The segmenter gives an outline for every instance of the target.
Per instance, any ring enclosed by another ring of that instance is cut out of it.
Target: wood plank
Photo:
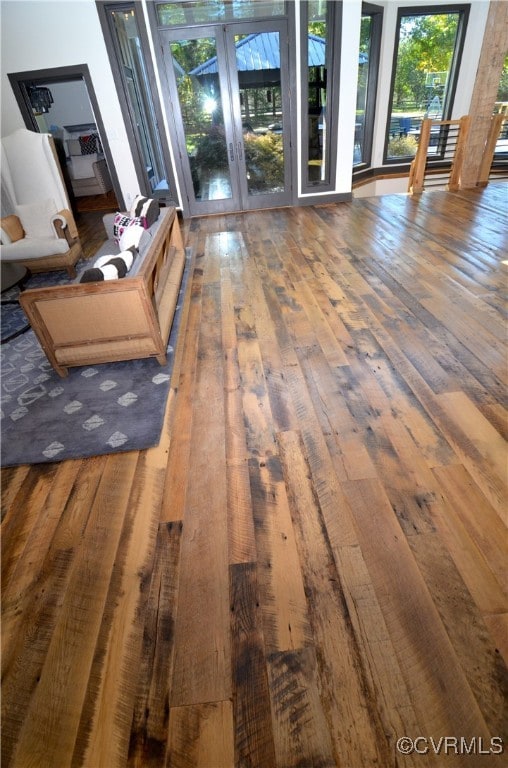
[[[276,758],[271,764],[279,766],[332,766],[337,764],[334,754],[332,741],[319,686],[318,662],[314,648],[309,646],[305,648],[271,654],[268,659],[268,671],[273,712]]]
[[[450,505],[464,526],[472,540],[482,554],[484,560],[490,570],[497,580],[501,589],[508,595],[508,562],[506,558],[506,546],[508,542],[508,535],[505,526],[490,503],[464,467],[460,465],[438,468],[433,470]],[[475,560],[480,562],[476,555]]]
[[[249,455],[249,473],[258,566],[258,580],[262,597],[265,641],[267,653],[300,647],[305,644],[308,633],[305,598],[285,488],[282,476],[275,438],[273,420],[254,317],[267,314],[267,310],[259,290],[255,295],[261,302],[250,310],[246,307],[242,315],[242,327],[237,326],[238,355],[242,388],[242,400],[246,434],[246,442]],[[245,333],[245,322],[249,330]]]
[[[134,768],[158,768],[164,764],[169,732],[169,708],[170,684],[173,668],[173,648],[179,573],[180,550],[183,524],[179,522],[163,522],[159,524],[154,556],[154,562],[146,610],[138,680],[138,688],[134,709],[130,740],[128,765]]]
[[[45,466],[38,472],[32,472],[27,480],[18,490],[2,521],[2,533],[1,548],[2,552],[1,575],[1,580],[3,584],[7,582],[11,571],[22,552],[32,529],[42,508],[53,481],[56,469],[53,465]],[[19,514],[19,509],[27,511],[23,514]]]
[[[376,390],[379,395],[375,407],[388,408],[390,413],[405,425],[420,454],[428,466],[441,466],[456,462],[456,455],[441,433],[397,369],[393,366],[371,331],[354,333],[354,347],[356,354],[349,355],[357,378],[362,381],[370,381],[372,390],[372,381],[377,382]],[[379,401],[380,387],[386,398]]]
[[[227,380],[225,397],[226,439],[226,464],[228,507],[228,544],[230,564],[257,561],[257,554],[252,507],[248,461],[243,412],[237,349],[225,352],[225,375]]]
[[[470,317],[459,313],[450,305],[443,306],[443,298],[435,295],[431,298],[422,300],[422,306],[429,311],[452,332],[455,337],[477,358],[492,369],[501,381],[507,384],[506,358],[500,342],[477,324],[472,323]]]
[[[15,580],[10,586],[6,599],[5,622],[2,628],[4,647],[2,655],[2,720],[4,731],[2,741],[2,759],[7,765],[12,759],[12,754],[29,710],[31,700],[36,691],[57,625],[71,577],[71,569],[78,552],[83,548],[83,535],[107,458],[101,458],[84,462],[77,482],[70,492],[63,510],[57,510],[50,506],[48,510],[49,520],[56,517],[56,531],[51,524],[45,533],[47,548],[39,551],[39,559],[30,566],[30,561],[21,560],[27,572],[25,577],[26,588],[17,592]],[[45,542],[41,536],[41,548]],[[58,499],[58,491],[53,498]],[[44,743],[42,732],[40,740]]]
[[[276,764],[273,733],[271,721],[270,701],[262,626],[263,622],[255,563],[231,565],[230,572],[232,659],[233,691],[233,714],[235,726],[235,765],[247,765],[257,768]]]
[[[456,655],[423,579],[381,486],[378,482],[369,479],[345,483],[345,491],[354,510],[362,550],[398,657],[405,657],[403,675],[420,722],[426,733],[459,733],[467,738],[482,736],[486,742],[491,736],[483,715],[465,679]],[[492,757],[492,764],[502,763]],[[461,764],[452,759],[451,764]]]
[[[226,440],[227,487],[228,499],[228,537],[229,559],[230,564],[255,561],[257,559],[248,468],[248,458],[242,402],[240,375],[236,337],[235,312],[231,277],[228,269],[224,268],[221,275],[222,295],[222,340],[224,351]]]
[[[487,404],[479,407],[480,411],[483,415],[503,438],[508,443],[508,412],[505,406],[498,403],[493,404]]]
[[[281,433],[278,437],[281,450],[286,480],[290,493],[292,515],[298,536],[298,545],[304,570],[305,588],[308,601],[316,653],[321,662],[314,678],[309,681],[310,685],[307,707],[298,708],[297,712],[314,734],[314,738],[305,740],[304,745],[299,745],[297,735],[292,744],[291,759],[283,754],[282,765],[298,765],[298,748],[310,751],[303,752],[304,764],[314,765],[316,742],[321,743],[321,751],[325,764],[365,766],[390,763],[393,746],[388,744],[388,723],[368,715],[370,699],[375,697],[375,683],[371,677],[371,670],[362,663],[359,638],[352,623],[341,572],[337,570],[330,548],[326,524],[311,485],[309,469],[297,433]],[[341,729],[334,729],[332,724],[341,722]],[[299,681],[299,673],[295,670],[294,677]],[[315,688],[321,693],[319,699],[315,694]],[[303,687],[303,680],[296,685]]]
[[[492,477],[497,477],[500,482],[505,485],[508,480],[508,459],[507,444],[497,431],[462,392],[444,393],[438,398],[449,417],[460,430],[468,434],[469,439],[479,453],[485,460],[485,468]],[[466,459],[471,474],[476,475],[474,471],[476,465]],[[482,477],[477,480],[483,486],[488,483],[488,478]],[[500,510],[502,511],[503,503],[501,499]],[[508,521],[508,517],[504,517],[505,522]]]
[[[182,333],[178,342],[172,379],[172,386],[175,396],[174,412],[170,427],[172,435],[178,435],[178,441],[171,440],[169,448],[166,476],[166,489],[163,495],[161,514],[161,520],[168,522],[182,519],[185,505],[186,483],[189,466],[190,442],[192,419],[192,405],[191,398],[193,390],[197,363],[197,347],[198,331],[201,315],[201,302],[203,275],[204,241],[197,244],[189,279],[189,283],[181,320]]]
[[[192,397],[193,415],[190,461],[183,524],[180,580],[178,602],[178,621],[175,631],[174,669],[171,684],[170,707],[176,707],[229,699],[231,695],[230,650],[228,639],[229,620],[227,526],[227,504],[223,365],[221,351],[220,308],[219,285],[209,279],[218,273],[214,264],[212,245],[203,280],[202,315],[198,353],[199,363]]]
[[[233,729],[232,706],[230,701],[226,700],[173,708],[170,713],[168,750],[165,763],[159,763],[170,768],[210,768],[216,766],[222,768],[234,768],[234,748],[232,736]]]
[[[2,579],[2,676],[10,663],[10,653],[15,649],[19,652],[19,644],[24,645],[23,634],[26,630],[20,629],[35,608],[34,597],[40,590],[41,575],[47,568],[45,560],[53,545],[53,538],[61,536],[63,511],[68,503],[69,498],[77,493],[76,485],[78,474],[82,469],[82,463],[78,460],[54,466],[49,474],[44,473],[45,482],[51,482],[45,493],[30,497],[30,502],[24,501],[21,516],[18,509],[18,519],[22,520],[29,508],[35,519],[23,549],[19,551],[9,576]],[[79,475],[80,492],[84,495],[87,478],[85,472]],[[11,542],[8,550],[11,557],[18,550],[19,542]],[[32,567],[26,567],[28,562]]]
[[[377,476],[376,468],[368,451],[357,423],[357,414],[354,407],[348,399],[346,389],[341,385],[346,371],[342,370],[334,374],[323,362],[319,352],[314,347],[308,350],[299,350],[300,365],[305,378],[305,382],[312,400],[337,476],[340,480]]]
[[[373,330],[374,336],[387,355],[391,362],[402,374],[405,380],[429,414],[444,436],[452,446],[459,457],[468,465],[468,469],[494,506],[498,509],[500,515],[504,515],[505,505],[504,501],[505,491],[504,485],[497,476],[491,475],[489,464],[467,435],[447,413],[444,408],[445,402],[441,403],[439,395],[434,395],[430,388],[420,375],[409,363],[407,359],[382,326],[375,326]]]
[[[431,595],[472,692],[479,705],[491,734],[503,733],[506,710],[505,690],[508,678],[503,661],[496,649],[486,623],[477,604],[471,602],[466,581],[459,572],[438,533],[434,532],[411,537],[408,541],[426,585]]]
[[[496,645],[496,653],[499,653],[502,657],[506,665],[508,665],[508,613],[502,614],[491,614],[484,617],[485,622]]]
[[[337,340],[329,324],[327,319],[321,310],[310,288],[306,283],[302,282],[296,286],[299,298],[301,299],[309,322],[312,327],[317,340],[329,365],[333,368],[339,366],[348,365],[348,360],[342,348],[337,342]]]
[[[256,342],[252,341],[247,342],[239,341],[239,357],[242,377],[243,407],[247,433],[247,445],[250,457],[248,462],[258,566],[258,576],[263,606],[265,643],[268,653],[300,647],[305,644],[308,633],[305,598],[285,488],[275,442],[275,437],[270,427],[270,407],[263,378],[262,364]]]
[[[91,546],[78,548],[72,562],[60,612],[53,629],[42,668],[28,705],[12,759],[13,766],[51,767],[57,764],[70,764],[80,723],[81,708],[86,692],[113,571],[113,565],[121,534],[138,456],[134,451],[112,459],[108,457],[98,490],[95,494],[86,531]],[[114,520],[111,519],[111,504],[117,511]],[[86,633],[78,630],[83,626],[87,627]]]
[[[31,470],[29,464],[16,467],[4,467],[2,470],[2,492],[0,500],[1,517],[1,521],[3,521],[8,509],[12,506],[12,502]]]
[[[101,763],[120,766],[125,764],[130,742],[125,736],[131,724],[135,698],[138,691],[137,681],[133,680],[131,670],[138,662],[142,648],[143,628],[148,597],[145,589],[140,592],[140,585],[149,580],[153,567],[153,555],[170,438],[168,426],[171,416],[171,400],[167,401],[159,445],[149,449],[140,454],[134,475],[128,509],[125,517],[124,532],[116,553],[115,568],[118,572],[115,588],[122,596],[121,604],[113,609],[108,634],[110,657],[107,669],[96,673],[100,681],[93,693],[93,700],[85,703],[84,712],[93,711],[91,727],[92,734],[87,742],[84,762],[92,767]],[[125,626],[130,626],[129,635],[125,634]]]
[[[242,277],[244,285],[240,286],[238,280],[235,285],[235,302],[243,307],[244,313],[241,319],[250,318],[255,330],[255,336],[259,344],[259,350],[263,364],[264,380],[269,400],[275,431],[296,428],[297,419],[281,368],[281,342],[284,343],[283,335],[284,330],[273,316],[266,302],[263,287],[265,276],[264,265],[257,262],[253,265],[250,261],[246,261]],[[250,314],[244,315],[247,307]]]

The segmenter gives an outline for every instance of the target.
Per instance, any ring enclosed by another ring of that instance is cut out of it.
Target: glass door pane
[[[286,21],[268,21],[241,24],[241,35],[237,24],[201,27],[190,30],[168,30],[161,33],[168,71],[171,103],[167,110],[174,112],[174,123],[180,149],[181,174],[184,178],[191,215],[223,212],[290,204],[290,195],[288,59]]]
[[[228,105],[223,103],[217,39],[214,33],[209,36],[174,40],[169,43],[169,48],[178,98],[178,105],[193,193],[195,201],[222,201],[231,200],[233,196],[233,185],[231,174],[229,153],[233,150],[232,142],[227,139],[229,120]]]
[[[163,46],[170,89],[170,108],[174,115],[175,128],[180,151],[181,175],[184,182],[191,215],[226,212],[236,210],[238,195],[238,174],[234,149],[229,98],[229,88],[225,64],[224,31],[222,27],[202,27],[192,30],[182,30],[162,33]]]
[[[287,79],[288,73],[288,53],[282,42],[285,38],[285,22],[265,22],[242,26],[242,34],[238,34],[233,24],[228,28],[227,50],[233,98],[232,102],[243,209],[290,204],[289,138],[289,111]]]
[[[243,138],[243,151],[245,163],[245,176],[249,195],[282,192],[284,188],[284,152],[282,130],[283,118],[280,73],[280,45],[278,32],[266,32],[252,35],[235,35],[236,64],[238,75]]]

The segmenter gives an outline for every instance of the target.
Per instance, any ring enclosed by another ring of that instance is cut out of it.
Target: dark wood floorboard
[[[507,185],[499,182],[481,191],[441,192],[359,199],[349,203],[254,212],[191,220],[182,225],[194,259],[160,446],[148,450],[2,471],[2,763],[5,768],[380,768],[505,765],[508,725],[507,417],[506,278],[508,274]],[[103,237],[100,212],[86,212],[77,217],[86,256],[92,254]],[[403,736],[413,740],[413,749],[403,753]]]

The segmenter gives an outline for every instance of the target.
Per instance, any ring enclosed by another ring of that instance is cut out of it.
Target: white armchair
[[[0,220],[0,257],[3,262],[18,262],[33,272],[66,269],[70,276],[76,276],[75,265],[82,254],[77,228],[70,208],[64,183],[51,136],[20,129],[1,140],[2,207],[10,210],[8,215]]]

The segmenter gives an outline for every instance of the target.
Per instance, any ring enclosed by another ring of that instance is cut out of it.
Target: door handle
[[[234,148],[233,143],[232,141],[229,145],[230,159],[232,161],[236,160],[235,159],[234,152]]]
[[[242,161],[243,151],[243,144],[240,140],[237,145],[238,154],[238,158],[240,162]]]

